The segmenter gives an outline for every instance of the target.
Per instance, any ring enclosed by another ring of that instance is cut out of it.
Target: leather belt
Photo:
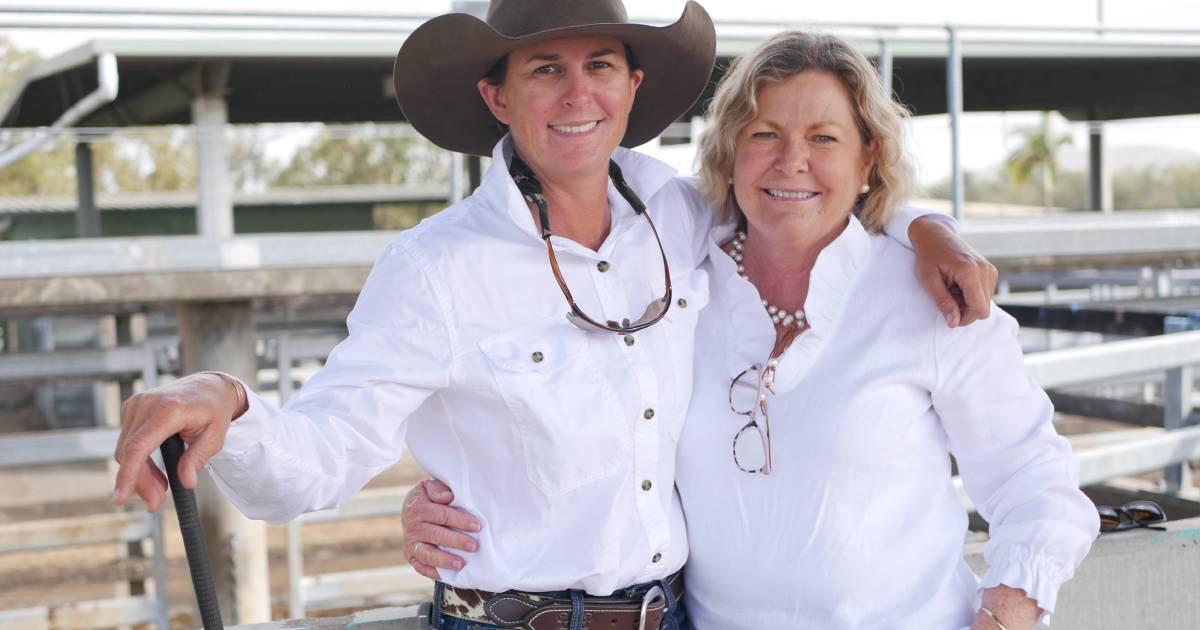
[[[498,593],[474,589],[465,589],[445,585],[441,604],[442,614],[477,622],[508,628],[526,630],[569,630],[573,606],[570,597],[513,591]],[[658,630],[667,611],[667,602],[661,587],[652,586],[622,590],[608,597],[584,596],[582,628],[586,630]],[[678,602],[682,598],[684,589],[682,570],[664,580]]]

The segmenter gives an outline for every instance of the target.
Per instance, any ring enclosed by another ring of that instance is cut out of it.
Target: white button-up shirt
[[[774,467],[770,475],[748,474],[735,467],[731,442],[748,418],[731,412],[728,398],[731,380],[752,364],[767,362],[776,334],[754,285],[738,276],[733,262],[719,247],[732,236],[732,227],[716,227],[710,240],[710,303],[698,326],[695,387],[678,457],[678,484],[688,522],[691,554],[686,570],[688,611],[698,629],[785,628],[835,630],[953,630],[970,625],[981,584],[962,559],[968,518],[952,483],[950,454],[954,455],[967,491],[991,526],[983,588],[1003,584],[1025,590],[1045,611],[1053,611],[1057,590],[1082,560],[1099,529],[1096,508],[1078,489],[1075,461],[1066,440],[1054,433],[1051,402],[1025,370],[1013,319],[995,307],[989,319],[951,330],[917,284],[913,253],[885,237],[869,235],[854,217],[842,234],[821,252],[813,269],[805,309],[810,326],[780,357],[773,394],[766,395]]]
[[[581,331],[564,318],[569,307],[552,275],[544,246],[529,210],[507,172],[510,141],[499,142],[480,188],[468,198],[396,237],[380,256],[347,321],[349,334],[305,387],[280,410],[251,393],[249,411],[232,424],[222,451],[209,464],[223,493],[248,517],[283,523],[304,512],[335,507],[400,458],[406,442],[423,468],[455,490],[455,504],[481,518],[480,551],[465,554],[466,568],[441,575],[451,585],[498,591],[581,589],[601,596],[632,584],[663,578],[680,568],[688,555],[683,516],[674,488],[676,447],[691,393],[694,329],[708,297],[707,273],[697,269],[713,219],[693,183],[655,159],[619,148],[614,156],[631,187],[643,199],[659,231],[670,265],[674,296],[665,320],[630,337]],[[661,256],[646,220],[637,215],[609,183],[611,231],[597,252],[561,237],[551,237],[564,278],[582,310],[596,319],[635,319],[664,292]],[[903,240],[915,212],[908,212],[888,227]]]

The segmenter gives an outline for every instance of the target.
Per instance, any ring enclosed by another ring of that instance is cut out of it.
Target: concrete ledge
[[[1094,630],[1102,628],[1175,629],[1179,630],[1200,628],[1200,517],[1167,523],[1168,531],[1138,530],[1101,535],[1073,579],[1061,588],[1052,624],[1053,630]],[[976,572],[982,574],[987,566],[983,559],[984,543],[973,543],[966,547],[967,561]]]

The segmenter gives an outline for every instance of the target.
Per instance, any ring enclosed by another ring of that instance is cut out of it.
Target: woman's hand
[[[921,217],[913,221],[909,229],[909,236],[915,250],[918,276],[927,293],[934,299],[939,309],[950,327],[963,326],[988,317],[990,312],[990,298],[996,288],[998,273],[997,268],[976,252],[951,229],[937,219]]]
[[[982,599],[983,607],[988,608],[1008,630],[1031,630],[1042,613],[1035,600],[1029,598],[1023,590],[1000,585],[985,590]],[[970,630],[999,630],[999,626],[982,612],[977,612]]]
[[[234,417],[245,411],[236,407],[246,398],[239,394],[235,384],[213,373],[198,373],[135,395],[126,400],[121,409],[122,426],[113,458],[120,463],[112,500],[115,505],[123,505],[135,491],[145,502],[150,511],[156,511],[164,499],[167,491],[167,479],[151,460],[151,456],[170,435],[180,434],[188,448],[179,461],[179,480],[185,488],[195,488],[199,472],[222,447],[226,433]]]
[[[412,567],[423,576],[436,580],[440,579],[436,569],[461,570],[466,562],[459,556],[443,551],[439,547],[457,549],[474,553],[478,548],[478,541],[464,532],[479,532],[482,527],[478,518],[457,508],[448,507],[455,497],[448,486],[436,479],[420,481],[406,496],[402,513],[404,555]]]

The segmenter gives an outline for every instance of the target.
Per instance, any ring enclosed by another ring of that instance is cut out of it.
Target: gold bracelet
[[[980,606],[979,612],[985,615],[1001,630],[1009,630],[1004,624],[1000,622],[992,611],[985,607]]]
[[[231,422],[237,419],[243,415],[248,411],[248,405],[247,394],[238,380],[231,375],[227,373],[219,371],[201,371],[196,374],[207,374],[216,376],[227,382],[235,390],[236,406],[235,414],[231,418]]]

